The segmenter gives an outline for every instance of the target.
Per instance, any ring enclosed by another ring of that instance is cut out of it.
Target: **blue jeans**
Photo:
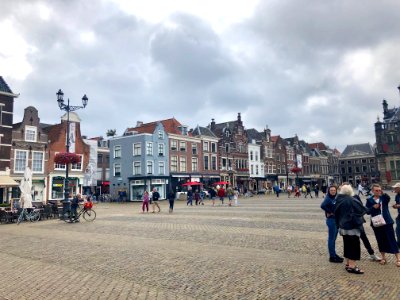
[[[398,217],[397,215],[396,222],[396,229],[397,243],[400,249],[400,214]]]
[[[335,218],[327,218],[326,221],[326,223],[328,227],[328,249],[330,257],[336,257],[336,253],[335,246],[336,239],[338,234],[338,230],[336,225]]]

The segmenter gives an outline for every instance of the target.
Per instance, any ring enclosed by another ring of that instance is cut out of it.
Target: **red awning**
[[[108,181],[103,181],[102,184],[104,186],[109,186],[110,184],[110,182]]]

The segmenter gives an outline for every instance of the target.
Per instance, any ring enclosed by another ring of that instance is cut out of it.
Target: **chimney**
[[[141,127],[143,125],[143,121],[137,121],[136,127]]]
[[[237,119],[240,124],[241,124],[241,114],[239,111]]]
[[[216,128],[216,124],[214,118],[212,118],[212,120],[210,130],[214,132]]]

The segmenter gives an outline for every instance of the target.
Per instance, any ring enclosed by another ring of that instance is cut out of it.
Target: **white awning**
[[[4,187],[19,186],[19,184],[9,176],[7,175],[0,175],[0,186]]]

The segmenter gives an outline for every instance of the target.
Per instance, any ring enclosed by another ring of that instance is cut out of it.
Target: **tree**
[[[108,131],[107,129],[106,136],[109,137],[114,137],[116,134],[116,129],[109,129]]]

